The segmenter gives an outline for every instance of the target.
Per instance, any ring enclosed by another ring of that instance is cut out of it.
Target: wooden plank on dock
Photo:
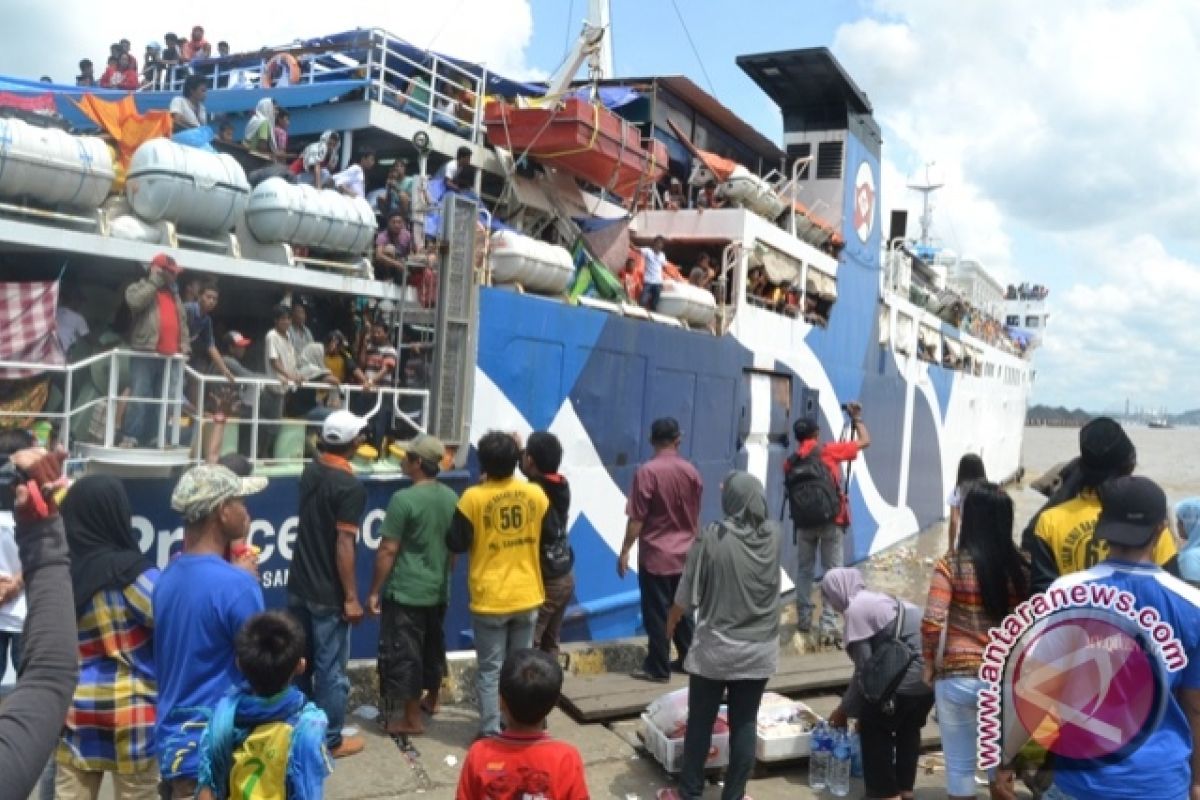
[[[583,722],[600,722],[637,716],[656,698],[667,692],[687,686],[687,675],[672,675],[670,683],[660,684],[635,680],[624,674],[607,673],[587,676],[569,675],[564,679],[561,706],[577,720]],[[776,675],[768,682],[768,690],[791,696],[838,689],[847,685],[852,673],[852,666],[847,656],[841,651],[815,654],[781,657]]]

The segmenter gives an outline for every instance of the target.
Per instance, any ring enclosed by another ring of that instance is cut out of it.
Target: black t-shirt
[[[306,465],[299,483],[300,504],[298,533],[288,583],[288,593],[307,601],[340,609],[345,600],[337,569],[336,542],[340,531],[357,532],[364,514],[367,496],[366,489],[355,476],[347,462],[329,454],[323,454]]]

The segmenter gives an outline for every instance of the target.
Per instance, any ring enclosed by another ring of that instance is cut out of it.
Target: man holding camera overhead
[[[843,541],[845,531],[850,523],[848,496],[842,484],[841,464],[855,460],[860,452],[871,444],[870,435],[861,417],[861,404],[853,402],[842,406],[850,418],[853,436],[845,441],[821,443],[819,417],[801,417],[792,425],[798,448],[784,462],[785,490],[790,506],[799,558],[795,579],[799,631],[805,634],[812,629],[812,588],[818,551],[823,571],[844,565]],[[823,604],[818,631],[822,638],[836,639],[838,630],[835,612]]]

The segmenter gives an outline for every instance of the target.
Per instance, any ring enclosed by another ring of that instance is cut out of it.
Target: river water
[[[1126,430],[1136,445],[1138,457],[1137,473],[1152,478],[1164,488],[1170,505],[1189,496],[1200,495],[1200,459],[1193,463],[1190,456],[1200,451],[1200,428],[1156,429],[1129,425]],[[946,522],[941,522],[926,529],[912,539],[873,556],[862,568],[870,588],[899,595],[922,607],[925,601],[932,564],[946,549]],[[1026,472],[1026,483],[1008,487],[1015,504],[1014,537],[1019,537],[1027,522],[1044,501],[1043,496],[1028,487],[1028,482],[1037,478],[1049,468],[1078,454],[1078,428],[1028,427],[1025,431],[1023,445],[1023,462]]]

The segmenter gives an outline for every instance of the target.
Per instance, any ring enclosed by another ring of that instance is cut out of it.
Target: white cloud
[[[1070,3],[1018,0],[1002,3],[949,3],[942,0],[875,0],[869,17],[839,27],[832,47],[859,84],[868,90],[885,133],[885,186],[929,161],[937,161],[947,184],[938,196],[935,230],[944,245],[986,262],[1006,281],[1024,279],[1051,285],[1052,325],[1038,363],[1040,376],[1034,399],[1101,408],[1127,395],[1148,405],[1194,406],[1200,380],[1187,377],[1198,350],[1183,324],[1200,298],[1200,265],[1179,255],[1195,252],[1200,211],[1200,151],[1195,147],[1200,105],[1193,102],[1193,77],[1200,69],[1200,5],[1188,0],[1078,0]],[[1044,263],[1015,264],[1017,257]]]
[[[525,54],[533,32],[532,12],[528,0],[447,0],[430,3],[388,0],[358,0],[290,7],[242,0],[210,0],[187,7],[181,4],[132,0],[119,7],[98,5],[90,0],[4,0],[4,16],[7,21],[5,46],[0,51],[0,74],[37,78],[44,73],[63,83],[73,82],[79,60],[88,57],[102,70],[109,44],[128,37],[139,59],[148,41],[161,41],[168,30],[186,36],[194,23],[204,25],[209,42],[228,41],[235,53],[365,27],[379,27],[416,45],[483,63],[500,73],[517,79],[539,74],[526,63]]]

